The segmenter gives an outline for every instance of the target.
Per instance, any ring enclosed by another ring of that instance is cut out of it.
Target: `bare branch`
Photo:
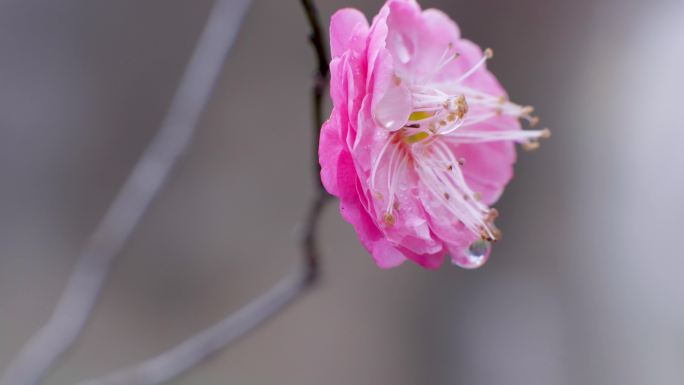
[[[209,328],[184,341],[175,347],[157,356],[109,375],[99,378],[82,382],[76,385],[154,385],[169,381],[200,363],[255,329],[264,322],[277,314],[287,305],[299,298],[302,293],[316,282],[319,273],[309,263],[305,263],[301,269],[292,273],[259,297],[251,301],[241,309]],[[322,195],[311,204],[301,242],[302,252],[306,262],[312,259],[317,261],[319,257],[315,241],[318,222],[328,195]]]
[[[208,21],[181,80],[166,117],[158,133],[141,157],[106,213],[85,245],[51,318],[27,343],[14,361],[9,366],[0,381],[1,385],[36,385],[66,350],[75,342],[88,320],[109,270],[112,261],[126,243],[163,185],[179,158],[186,150],[202,113],[210,97],[226,56],[237,34],[240,23],[248,7],[249,0],[218,0],[211,11]]]
[[[311,282],[308,271],[298,271],[284,279],[261,296],[251,301],[241,309],[213,326],[199,333],[166,352],[131,367],[100,378],[82,382],[77,385],[144,385],[159,384],[172,379],[201,362],[253,329],[278,312],[286,305],[296,299]]]
[[[267,292],[246,305],[220,322],[188,339],[168,351],[133,366],[103,377],[82,382],[77,385],[155,385],[172,379],[198,364],[256,328],[269,318],[277,314],[288,304],[295,300],[319,278],[319,254],[316,242],[318,224],[323,208],[330,197],[320,184],[318,163],[314,161],[316,187],[316,196],[310,206],[300,242],[304,264],[302,269],[285,278]],[[315,153],[314,160],[317,159],[317,153],[320,127],[323,121],[323,111],[322,102],[329,71],[328,61],[319,20],[313,4],[310,0],[301,0],[312,28],[311,40],[315,49],[319,65],[313,90],[313,120],[314,136],[313,145]]]

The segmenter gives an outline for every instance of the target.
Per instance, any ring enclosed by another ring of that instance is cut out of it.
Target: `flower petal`
[[[349,50],[362,51],[365,47],[365,39],[369,28],[368,23],[365,17],[360,11],[350,8],[346,8],[338,11],[331,17],[330,28],[330,33],[331,55],[334,59]]]

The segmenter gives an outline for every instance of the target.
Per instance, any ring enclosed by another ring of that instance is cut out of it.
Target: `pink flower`
[[[538,146],[538,138],[549,136],[548,130],[523,131],[519,122],[521,118],[535,124],[537,119],[531,116],[532,109],[509,102],[505,90],[484,65],[493,53],[461,38],[457,25],[439,10],[422,10],[413,0],[389,0],[370,25],[359,11],[352,9],[339,10],[331,19],[331,95],[334,107],[330,119],[322,126],[319,153],[322,181],[327,191],[339,198],[341,215],[353,225],[361,241],[381,268],[394,267],[409,259],[426,268],[438,268],[447,253],[454,264],[467,268],[479,267],[488,259],[491,243],[501,236],[493,224],[497,211],[488,207],[498,199],[513,173],[512,166],[516,158],[514,141],[531,148]]]

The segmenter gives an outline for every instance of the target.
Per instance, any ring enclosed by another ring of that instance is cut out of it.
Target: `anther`
[[[444,192],[444,197],[447,201],[448,200],[450,199],[450,195],[446,192]]]
[[[524,116],[528,116],[534,111],[534,107],[532,106],[524,106],[523,108],[522,106],[521,115]]]
[[[546,128],[544,128],[541,132],[541,138],[546,139],[550,138],[551,137],[551,133],[550,129]]]
[[[487,59],[492,59],[494,54],[492,49],[490,48],[488,48],[484,50],[484,54]]]
[[[538,149],[540,146],[539,142],[535,141],[529,141],[522,144],[522,146],[523,150],[528,151],[532,151]]]
[[[502,238],[502,233],[497,227],[492,224],[490,226],[490,231],[492,232],[493,238],[493,242],[495,242],[495,243]]]
[[[383,218],[383,219],[385,223],[388,227],[393,227],[395,224],[395,217],[390,213],[386,213]]]
[[[459,95],[456,100],[457,108],[456,112],[459,118],[462,119],[468,111],[468,105],[466,101],[466,99],[464,95]]]
[[[495,208],[491,208],[488,213],[487,218],[488,221],[492,221],[498,217],[499,215],[499,213],[497,209]]]
[[[401,78],[396,75],[393,75],[393,81],[396,86],[399,86],[400,85],[402,81]]]
[[[480,226],[480,236],[482,240],[490,242],[494,241],[494,238],[488,234],[491,230],[487,227],[486,229],[484,226]]]
[[[458,161],[458,162],[460,166],[464,166],[466,163],[466,159],[464,158],[460,158]]]
[[[534,127],[539,123],[540,119],[539,117],[535,116],[533,117],[531,117],[529,121],[531,127]]]

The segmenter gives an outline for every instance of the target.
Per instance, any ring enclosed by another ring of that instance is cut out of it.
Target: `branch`
[[[113,259],[127,242],[150,205],[160,191],[177,161],[187,148],[201,115],[209,99],[227,54],[237,34],[240,23],[248,7],[249,0],[218,0],[211,12],[209,19],[182,78],[161,128],[136,165],[106,213],[86,243],[58,303],[49,320],[26,344],[0,380],[1,385],[36,385],[56,363],[65,351],[73,345],[87,322],[99,295],[100,290],[107,276]]]
[[[314,284],[319,275],[317,268],[312,268],[311,263],[305,263],[302,268],[286,277],[268,291],[218,323],[186,340],[170,350],[132,366],[103,377],[82,382],[76,385],[155,385],[171,380],[205,360],[255,329],[267,320],[280,312],[284,307],[300,297],[303,292]],[[327,195],[323,195],[312,203],[307,217],[306,228],[301,241],[302,251],[305,261],[318,261],[319,256],[315,242],[317,226]],[[317,262],[313,266],[318,266]]]
[[[77,385],[155,385],[172,379],[198,364],[253,330],[299,297],[304,291],[315,283],[319,276],[319,255],[316,239],[318,223],[325,204],[330,197],[323,188],[318,175],[320,171],[315,153],[314,161],[315,177],[317,185],[315,198],[310,206],[300,242],[304,262],[303,267],[285,278],[268,291],[213,326],[199,333],[160,355],[101,378],[81,382]],[[319,65],[313,90],[313,104],[314,152],[318,150],[319,130],[323,121],[322,102],[329,71],[328,62],[319,21],[313,3],[307,0],[301,0],[312,28],[311,40],[315,49]]]
[[[146,385],[159,384],[172,379],[198,364],[249,332],[269,318],[277,313],[286,305],[294,300],[310,285],[311,281],[308,271],[297,271],[274,286],[267,292],[255,299],[233,314],[211,327],[199,333],[166,352],[125,369],[103,377],[82,382],[77,385]]]

